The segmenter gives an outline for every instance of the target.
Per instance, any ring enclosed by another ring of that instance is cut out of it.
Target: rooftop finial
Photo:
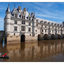
[[[34,17],[35,15],[35,10],[34,12]]]
[[[10,12],[9,4],[8,2],[8,6],[6,12]]]
[[[9,4],[8,2],[8,6],[9,8]]]

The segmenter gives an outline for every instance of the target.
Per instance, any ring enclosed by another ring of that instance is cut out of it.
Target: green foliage
[[[4,36],[3,39],[4,41]]]

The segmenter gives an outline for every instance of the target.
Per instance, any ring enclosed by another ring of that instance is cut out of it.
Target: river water
[[[9,56],[9,59],[0,59],[0,62],[64,62],[64,39],[59,39],[57,40],[46,40],[35,42],[28,42],[24,43],[26,42],[19,43],[9,44],[5,44],[3,41],[3,44],[0,44],[0,53],[7,53],[7,56]]]

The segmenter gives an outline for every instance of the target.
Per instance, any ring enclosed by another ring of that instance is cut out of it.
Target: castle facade
[[[59,39],[64,38],[64,22],[61,23],[63,24],[55,22],[43,19],[41,19],[34,16],[36,15],[32,12],[33,13],[29,13],[26,9],[26,8],[23,9],[23,11],[19,5],[18,8],[14,8],[11,13],[9,6],[8,7],[6,11],[6,15],[4,19],[4,26],[5,36],[7,40],[7,42],[10,41],[17,41],[21,42],[26,41],[35,41],[42,40],[47,39],[45,40],[50,39]]]

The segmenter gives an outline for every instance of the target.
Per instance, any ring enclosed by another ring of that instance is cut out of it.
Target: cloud
[[[4,17],[0,17],[0,22],[4,21]]]
[[[64,19],[63,17],[54,16],[50,15],[42,14],[36,14],[36,16],[43,17],[51,18],[58,19],[62,19],[60,20]]]
[[[64,20],[64,10],[58,9],[59,8],[59,4],[62,4],[60,3],[53,3],[55,2],[51,3],[40,3],[36,2],[34,3],[35,5],[36,6],[32,5],[34,7],[35,11],[35,15],[40,18],[48,18],[53,20],[51,21],[55,20],[57,21],[55,22],[59,22]],[[37,10],[37,11],[36,12],[36,10]],[[58,20],[59,20],[60,21],[58,21]]]
[[[48,7],[46,6],[50,7],[54,5],[56,3],[52,2],[53,3],[47,2],[34,2],[34,4],[44,7]]]

